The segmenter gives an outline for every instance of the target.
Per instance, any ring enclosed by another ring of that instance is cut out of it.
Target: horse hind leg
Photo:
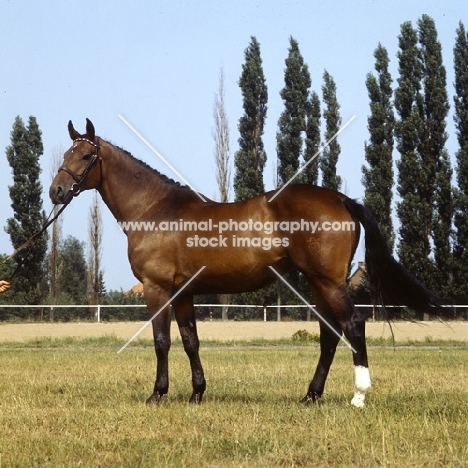
[[[326,325],[323,321],[319,321],[320,333],[320,355],[318,364],[312,380],[311,380],[307,394],[301,401],[303,403],[308,404],[316,402],[322,395],[324,390],[326,380],[335,355],[337,345],[340,340],[341,330],[338,323],[334,320],[330,320]],[[330,328],[333,327],[335,332]]]
[[[340,321],[345,336],[349,342],[353,353],[355,392],[351,401],[351,405],[358,408],[363,408],[365,405],[365,399],[366,395],[371,389],[371,383],[369,371],[365,333],[365,316],[353,304],[347,293],[346,295],[347,308],[348,312],[344,319]]]
[[[355,385],[355,392],[351,401],[351,405],[358,408],[364,407],[366,394],[371,390],[371,380],[368,366],[367,349],[365,339],[365,317],[361,312],[352,305],[352,313],[350,319],[346,321],[344,329],[345,335],[353,348],[354,375]]]
[[[355,393],[351,401],[351,405],[358,408],[363,408],[365,405],[365,397],[367,393],[371,390],[371,383],[369,371],[368,367],[366,366],[355,365],[354,369],[355,373]]]
[[[351,402],[352,406],[360,408],[364,407],[365,396],[371,390],[371,384],[368,366],[367,351],[365,340],[365,317],[359,310],[355,308],[344,285],[337,285],[332,282],[311,283],[311,287],[319,310],[322,316],[320,320],[320,329],[321,335],[320,340],[321,352],[318,365],[307,394],[303,401],[312,402],[322,395],[330,367],[332,363],[341,334],[344,333],[352,349],[353,355],[355,386],[355,392]]]

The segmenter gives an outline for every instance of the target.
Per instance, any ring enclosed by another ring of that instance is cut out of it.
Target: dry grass
[[[396,466],[415,467],[465,466],[468,462],[468,435],[466,429],[468,375],[466,371],[468,352],[466,348],[370,349],[373,390],[363,411],[349,407],[353,387],[351,356],[347,349],[339,349],[321,404],[309,407],[298,404],[306,389],[318,357],[317,346],[265,348],[203,348],[202,353],[208,384],[205,402],[200,407],[186,404],[191,391],[188,361],[180,346],[175,346],[170,355],[171,389],[164,403],[156,407],[148,407],[143,403],[152,390],[155,358],[151,349],[130,349],[119,355],[114,348],[80,345],[54,349],[8,349],[1,352],[0,383],[0,467],[42,466],[130,467],[243,467],[301,466],[314,467],[350,467]]]
[[[94,322],[76,323],[34,323],[0,324],[0,342],[11,341],[26,341],[31,339],[48,337],[55,338],[73,337],[80,338],[97,337],[114,335],[118,338],[128,339],[143,326],[146,322],[114,322],[98,323]],[[310,332],[318,333],[319,329],[318,322],[269,322],[201,321],[197,325],[201,341],[212,340],[229,341],[233,340],[272,339],[289,339],[298,329],[305,329]],[[468,321],[443,323],[438,321],[416,323],[412,322],[394,322],[393,327],[396,342],[404,342],[410,339],[422,341],[429,337],[433,339],[455,340],[468,342]],[[376,339],[391,337],[391,330],[386,322],[367,322],[366,331],[368,337]],[[138,337],[148,339],[152,337],[151,326],[147,326]],[[171,332],[173,337],[180,336],[174,321]]]

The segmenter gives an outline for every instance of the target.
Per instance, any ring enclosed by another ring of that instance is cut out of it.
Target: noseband
[[[67,167],[63,165],[58,169],[58,172],[63,171],[67,172],[76,181],[71,186],[69,191],[72,192],[73,196],[77,196],[81,191],[81,184],[86,178],[89,174],[93,166],[97,160],[102,161],[100,153],[100,147],[98,138],[96,143],[86,138],[81,137],[74,140],[74,143],[80,141],[84,141],[95,147],[96,151],[92,154],[90,159],[85,169],[81,175],[77,175],[77,174]]]

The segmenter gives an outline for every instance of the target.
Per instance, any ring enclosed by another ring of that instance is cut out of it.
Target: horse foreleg
[[[334,327],[338,334],[341,334],[341,330],[338,324],[332,320],[328,321],[328,325],[320,321],[320,358],[314,375],[306,395],[301,401],[306,404],[314,403],[317,399],[321,397],[323,393],[327,377],[336,352],[337,345],[340,339],[340,336],[333,332],[330,326]]]
[[[367,351],[365,339],[365,318],[362,313],[353,307],[353,311],[350,320],[347,321],[344,328],[345,334],[353,348],[354,377],[355,379],[355,392],[350,405],[360,408],[364,407],[366,394],[371,390],[371,383],[368,365]]]
[[[157,360],[156,369],[156,378],[153,392],[146,402],[147,404],[158,403],[161,399],[163,395],[167,394],[169,385],[168,370],[168,355],[171,344],[170,337],[171,316],[170,315],[170,306],[166,306],[163,310],[160,311],[161,306],[166,303],[168,299],[164,300],[166,295],[160,293],[157,288],[145,285],[144,292],[150,315],[151,316],[157,313],[156,317],[152,321],[153,336],[155,352]]]
[[[188,402],[197,404],[201,403],[206,386],[204,373],[199,355],[199,341],[198,337],[192,296],[184,296],[176,299],[173,304],[175,314],[185,351],[189,359],[192,373],[192,380],[193,392]]]

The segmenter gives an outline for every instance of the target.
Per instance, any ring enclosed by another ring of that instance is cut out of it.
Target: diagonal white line
[[[306,164],[304,164],[285,184],[267,201],[270,202],[280,194],[284,188],[290,184],[309,164],[334,140],[338,137],[338,135],[357,117],[354,115],[335,133],[335,135],[326,142],[315,154]]]
[[[149,148],[152,151],[176,174],[185,184],[189,186],[192,191],[193,191],[205,202],[207,201],[180,173],[154,148],[127,120],[120,114],[118,114],[118,117],[138,136]]]
[[[336,331],[331,324],[328,323],[313,306],[309,304],[305,298],[291,285],[271,266],[269,267],[281,281],[285,284],[305,303],[316,315],[321,321],[327,325],[330,329],[334,333],[356,354],[356,351],[351,345],[346,338]]]
[[[117,354],[120,354],[139,334],[151,323],[153,319],[157,317],[164,309],[166,307],[188,286],[201,272],[207,266],[202,266],[187,283],[176,292],[157,312],[152,316],[150,320],[145,323],[128,341],[118,352]]]

